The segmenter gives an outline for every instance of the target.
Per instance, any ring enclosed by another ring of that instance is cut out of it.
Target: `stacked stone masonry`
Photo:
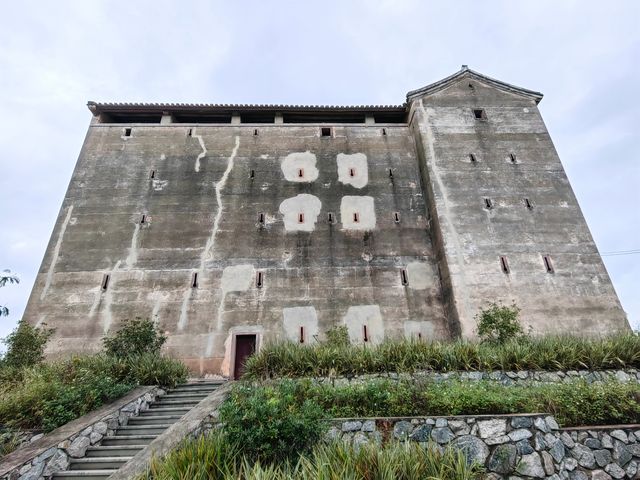
[[[44,480],[50,478],[56,472],[68,470],[71,458],[83,458],[89,447],[98,444],[103,438],[112,436],[119,426],[126,425],[129,418],[138,415],[140,411],[147,409],[149,404],[154,401],[156,397],[165,394],[161,388],[154,388],[94,422],[62,439],[56,444],[51,446],[26,462],[0,475],[0,480]],[[46,436],[41,434],[30,442],[46,441],[49,436],[53,436],[56,431]],[[8,459],[8,455],[2,459],[3,463]],[[14,453],[20,453],[18,448]]]
[[[556,332],[595,335],[628,330],[628,323],[538,109],[542,95],[465,69],[447,78],[408,94],[406,103],[397,106],[322,107],[222,105],[114,104],[89,102],[93,117],[23,318],[36,326],[44,322],[56,330],[46,354],[56,356],[99,350],[102,338],[127,318],[152,318],[168,336],[166,349],[199,373],[233,376],[238,336],[253,336],[254,348],[278,338],[313,344],[333,325],[346,324],[353,343],[377,343],[390,338],[411,337],[426,340],[474,336],[474,315],[491,301],[517,302],[523,322],[536,333]]]
[[[541,415],[506,416],[386,418],[354,419],[334,419],[326,437],[326,441],[343,440],[357,446],[372,442],[379,444],[391,440],[408,441],[434,445],[441,449],[449,447],[460,449],[470,463],[475,462],[485,467],[487,474],[485,478],[493,480],[504,479],[512,480],[545,478],[555,480],[589,480],[632,479],[639,478],[640,452],[640,425],[583,429],[560,429],[553,416]]]

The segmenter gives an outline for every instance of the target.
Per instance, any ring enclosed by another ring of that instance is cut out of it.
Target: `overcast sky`
[[[0,289],[0,303],[10,306],[11,316],[0,319],[0,337],[9,332],[21,316],[46,247],[90,119],[86,101],[114,101],[324,104],[402,104],[406,92],[453,74],[463,64],[495,78],[546,94],[540,108],[601,253],[640,250],[640,127],[640,1],[490,1],[413,0],[363,1],[137,1],[18,1],[4,3],[0,23],[0,268],[20,273],[21,284]],[[615,287],[634,327],[640,327],[640,254],[603,257]]]

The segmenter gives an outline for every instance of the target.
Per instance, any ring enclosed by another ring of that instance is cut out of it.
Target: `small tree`
[[[123,357],[146,353],[158,354],[163,344],[166,342],[167,338],[155,325],[150,319],[142,319],[138,317],[134,320],[125,320],[120,328],[113,336],[105,337],[103,343],[106,353],[116,357]]]
[[[477,324],[477,331],[480,338],[484,341],[499,343],[503,343],[507,341],[524,335],[523,329],[518,318],[520,310],[514,302],[511,306],[493,302],[486,308],[481,310],[475,317]]]
[[[18,324],[17,328],[6,337],[2,342],[7,346],[7,350],[2,360],[4,365],[10,367],[19,368],[31,366],[40,362],[44,359],[44,349],[47,342],[54,330],[46,328],[46,326],[39,327],[35,327],[22,320]]]
[[[4,270],[0,275],[0,287],[4,287],[7,283],[12,284],[19,284],[19,279],[17,275],[11,273],[10,270]],[[9,312],[8,306],[0,305],[0,316],[8,316]]]

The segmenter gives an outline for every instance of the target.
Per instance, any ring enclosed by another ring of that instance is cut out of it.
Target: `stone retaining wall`
[[[423,443],[432,442],[440,448],[450,446],[461,449],[469,461],[475,461],[485,466],[488,473],[485,478],[492,480],[503,479],[513,480],[539,478],[581,480],[599,480],[640,478],[639,470],[640,458],[640,425],[613,426],[569,429],[560,429],[552,416],[541,414],[525,415],[390,418],[344,419],[334,419],[327,435],[327,440],[342,439],[356,445],[362,445],[371,442],[380,443],[392,439]]]
[[[113,435],[118,426],[126,424],[129,417],[138,415],[139,411],[147,409],[149,404],[158,396],[164,394],[163,390],[157,387],[139,387],[123,397],[59,428],[2,458],[0,462],[0,480],[36,480],[50,477],[55,472],[67,470],[70,462],[70,458],[79,458],[84,456],[88,447],[97,443],[104,437]]]
[[[582,370],[560,371],[494,371],[490,372],[474,371],[458,371],[442,373],[431,371],[420,371],[412,373],[388,373],[370,374],[348,377],[313,377],[312,380],[318,383],[330,383],[337,386],[342,385],[364,383],[377,379],[385,379],[394,381],[409,380],[431,380],[436,381],[451,380],[474,381],[486,380],[499,382],[506,385],[510,385],[522,383],[561,383],[583,378],[587,383],[610,381],[627,382],[632,381],[640,383],[640,371],[635,369],[625,370],[606,370],[600,371]]]

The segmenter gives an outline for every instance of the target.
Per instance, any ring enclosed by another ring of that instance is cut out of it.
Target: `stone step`
[[[157,435],[161,433],[167,429],[167,428],[172,425],[164,423],[163,424],[143,425],[132,425],[122,426],[118,428],[115,434],[115,437],[129,436],[136,435]]]
[[[169,393],[158,398],[156,402],[166,401],[168,400],[175,401],[179,400],[186,401],[198,400],[199,401],[205,398],[210,394],[206,393],[184,393],[178,392],[180,393]]]
[[[153,441],[159,435],[151,434],[145,435],[136,435],[120,436],[104,437],[102,441],[101,445],[106,446],[110,446],[141,445],[147,445]]]
[[[182,416],[192,409],[189,407],[159,407],[152,410],[145,410],[140,412],[139,418],[143,418],[155,416],[160,415],[178,415]]]
[[[53,474],[52,478],[58,480],[94,480],[107,479],[111,475],[117,471],[116,469],[108,469],[106,470],[70,470],[59,472]]]
[[[71,470],[101,470],[118,469],[125,463],[133,457],[131,456],[118,456],[114,457],[86,457],[71,460],[69,468]]]
[[[177,388],[167,390],[167,393],[205,393],[209,394],[215,391],[219,388],[218,386],[212,387],[197,386],[195,387],[190,387],[186,388],[182,387],[175,387]]]
[[[116,445],[108,446],[102,445],[88,448],[86,452],[86,458],[89,457],[93,458],[98,457],[104,457],[135,456],[138,452],[146,447],[146,445],[139,444],[137,445],[126,445],[120,446]]]
[[[129,417],[127,424],[128,426],[135,425],[145,425],[168,424],[172,424],[179,420],[183,416],[179,414],[177,415],[153,415],[145,416]]]
[[[149,410],[153,410],[157,408],[168,407],[179,407],[191,409],[194,406],[198,404],[201,400],[161,400],[153,403],[149,406]]]
[[[219,380],[196,379],[193,379],[185,383],[177,385],[177,387],[185,387],[201,385],[205,385],[209,386],[212,385],[219,386],[224,384],[228,381],[223,379]]]

